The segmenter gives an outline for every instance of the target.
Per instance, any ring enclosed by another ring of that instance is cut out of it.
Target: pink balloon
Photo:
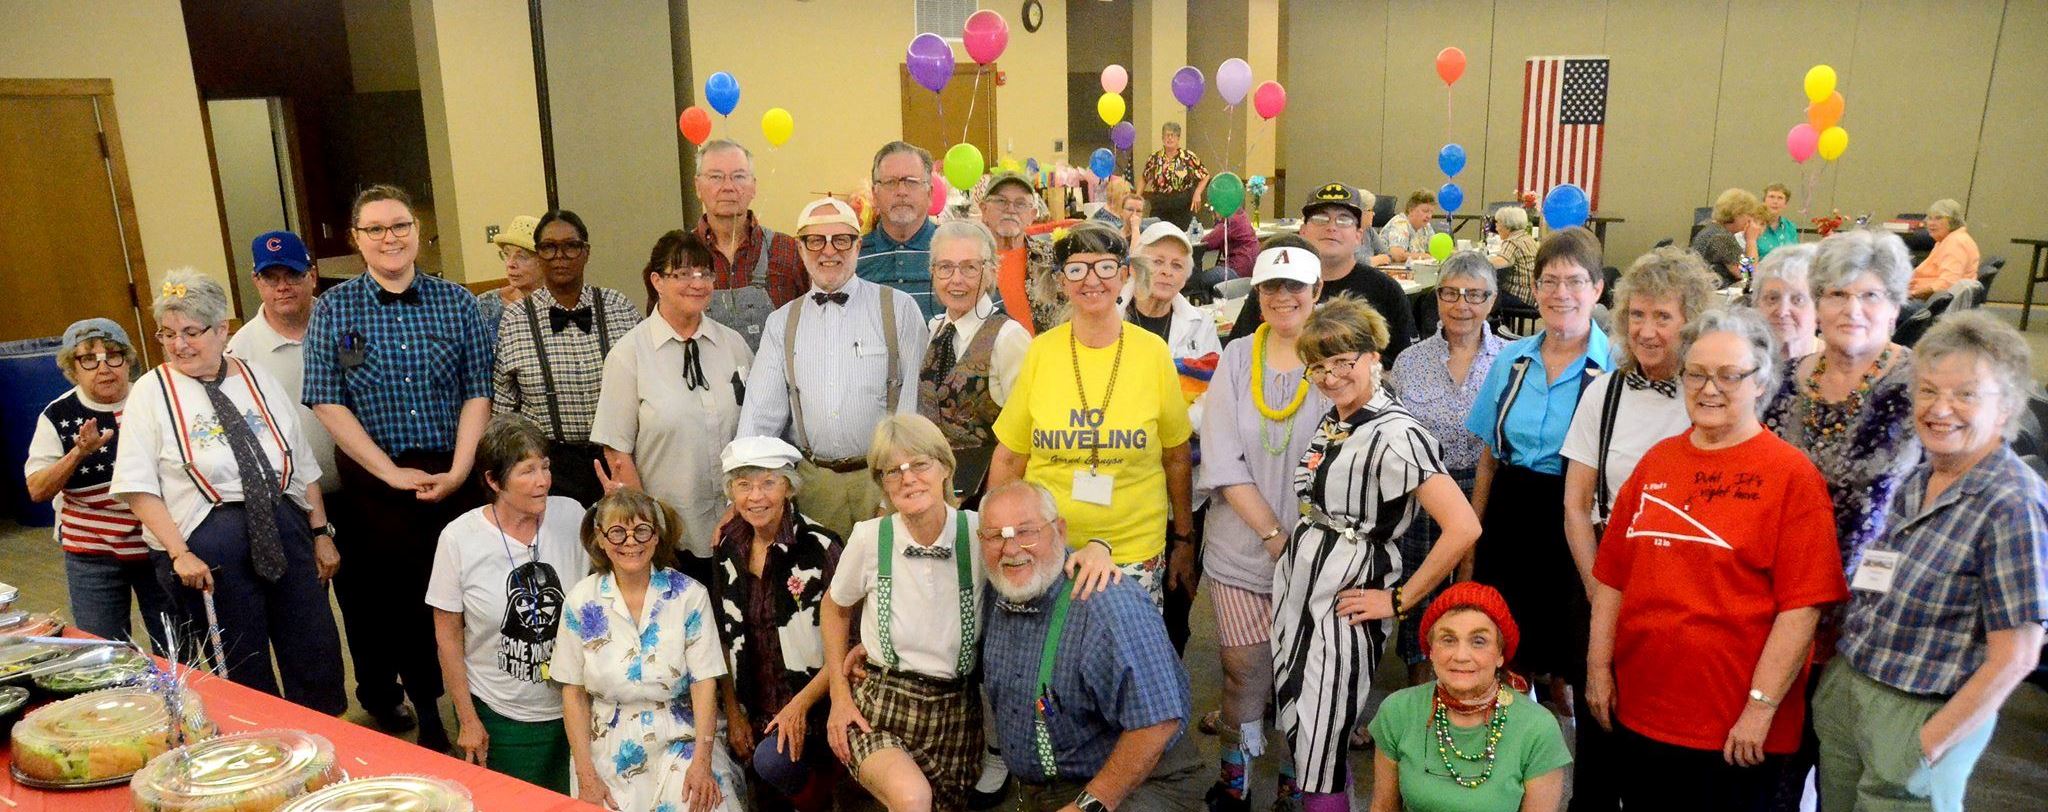
[[[1241,102],[1252,87],[1253,75],[1250,65],[1241,58],[1232,58],[1225,61],[1220,65],[1216,74],[1216,88],[1226,105],[1233,107]]]
[[[1121,65],[1112,64],[1103,69],[1100,80],[1103,91],[1109,94],[1120,94],[1128,87],[1129,77],[1127,70]]]
[[[978,64],[986,65],[996,60],[1006,48],[1009,38],[1009,28],[1006,20],[996,11],[983,9],[970,16],[966,21],[963,32],[964,46],[971,59]]]
[[[1253,93],[1254,110],[1264,119],[1270,120],[1281,114],[1287,103],[1286,90],[1276,81],[1269,80],[1260,84]]]
[[[1786,148],[1791,158],[1797,162],[1802,163],[1811,158],[1817,151],[1819,135],[1809,123],[1801,123],[1791,128],[1786,137]]]
[[[931,200],[928,210],[929,216],[938,216],[945,210],[949,197],[949,187],[942,173],[933,172],[931,176],[931,185],[932,191]]]

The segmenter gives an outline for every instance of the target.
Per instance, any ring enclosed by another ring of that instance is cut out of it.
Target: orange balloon
[[[709,113],[701,108],[693,106],[684,110],[679,116],[678,125],[682,135],[694,145],[700,145],[710,137],[712,124]]]
[[[1466,69],[1467,61],[1466,56],[1460,48],[1454,46],[1447,47],[1440,51],[1435,60],[1435,65],[1437,73],[1447,86],[1452,85],[1460,78]]]
[[[1831,93],[1825,100],[1807,106],[1808,121],[1817,132],[1823,132],[1839,123],[1844,113],[1845,102],[1839,91]]]

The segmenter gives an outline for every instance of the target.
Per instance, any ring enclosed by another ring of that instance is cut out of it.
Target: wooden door
[[[88,317],[110,317],[125,326],[146,361],[152,354],[154,326],[138,305],[149,300],[140,271],[143,261],[113,112],[111,83],[104,80],[0,80],[0,189],[0,223],[7,224],[7,249],[0,252],[0,341],[61,335],[70,323]]]
[[[955,65],[953,78],[945,85],[942,94],[935,94],[916,82],[905,65],[899,63],[903,140],[930,151],[936,161],[941,161],[947,149],[961,142],[974,144],[982,153],[986,164],[993,168],[1000,156],[996,148],[996,87],[998,72],[997,65],[982,66],[969,62]]]

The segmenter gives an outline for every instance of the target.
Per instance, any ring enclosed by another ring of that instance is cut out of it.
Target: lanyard
[[[1034,720],[1034,746],[1044,780],[1051,781],[1058,779],[1057,766],[1052,746],[1048,719],[1056,710],[1057,701],[1051,687],[1053,669],[1071,601],[1072,590],[1061,584],[1042,649],[1036,684],[1037,688]]]
[[[973,578],[969,556],[974,554],[968,543],[969,534],[965,512],[956,511],[956,534],[951,556],[956,563],[961,638],[956,663],[956,677],[964,678],[972,671],[977,636]],[[891,628],[893,617],[892,607],[894,546],[893,529],[896,520],[893,515],[883,518],[879,533],[878,558],[877,631],[885,665],[891,672],[899,668],[899,657],[894,645]]]
[[[1124,347],[1123,325],[1120,321],[1111,368],[1101,406],[1102,420],[1106,422],[1107,412],[1114,392]],[[1071,362],[1074,372],[1078,398],[1084,415],[1092,411],[1089,405],[1078,352],[1078,338],[1072,334],[1070,325],[1069,339]],[[1088,464],[1091,474],[1098,469],[1102,438],[1097,437],[1091,444]]]

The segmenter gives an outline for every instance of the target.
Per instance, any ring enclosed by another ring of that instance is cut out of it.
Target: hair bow
[[[167,282],[162,285],[162,295],[179,298],[185,298],[188,294],[187,286],[183,284],[176,284]]]

